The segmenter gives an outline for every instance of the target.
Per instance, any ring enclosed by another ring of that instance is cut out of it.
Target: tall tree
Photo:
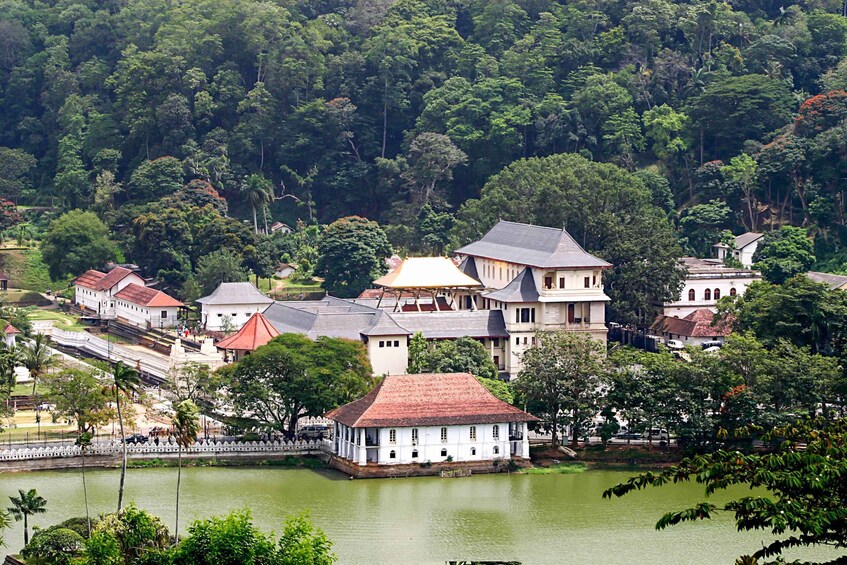
[[[518,391],[524,394],[536,414],[542,414],[550,428],[553,446],[559,445],[559,428],[568,424],[571,429],[571,444],[576,447],[580,437],[588,433],[587,423],[596,414],[601,385],[605,371],[604,350],[601,343],[585,333],[558,332],[537,332],[536,337],[537,343],[523,354],[521,361],[523,366],[516,384]]]
[[[758,245],[753,258],[755,268],[760,270],[765,280],[772,283],[780,284],[797,275],[808,272],[815,262],[813,242],[808,236],[806,230],[802,228],[789,226],[784,226],[778,230],[766,233]]]
[[[138,372],[124,364],[121,360],[114,365],[112,372],[112,376],[114,391],[114,395],[118,418],[122,447],[122,459],[118,498],[118,513],[122,507],[127,463],[127,446],[125,433],[121,399],[129,397],[138,392],[141,382]]]
[[[385,273],[384,259],[391,254],[391,249],[384,231],[377,223],[357,216],[352,216],[337,220],[328,226],[322,233],[318,242],[319,259],[315,271],[325,278],[324,286],[329,293],[341,297],[355,297],[371,285],[372,281]]]
[[[264,215],[265,233],[268,234],[267,217],[267,208],[273,201],[273,185],[269,180],[258,174],[252,174],[243,182],[241,190],[252,209],[254,228],[255,234],[259,233],[257,218],[257,210],[261,209]]]
[[[19,497],[9,496],[10,500],[13,506],[9,507],[8,511],[17,522],[23,520],[24,524],[24,545],[29,544],[28,520],[30,516],[46,512],[47,501],[42,497],[38,495],[35,489],[31,489],[25,492],[19,489]]]
[[[173,424],[174,438],[178,446],[178,473],[176,495],[176,513],[174,534],[178,538],[179,528],[179,503],[181,475],[182,450],[189,447],[195,443],[200,430],[199,419],[199,412],[197,406],[190,400],[185,400],[176,405],[173,420]]]
[[[116,246],[109,238],[109,230],[94,213],[77,210],[71,210],[50,223],[48,230],[41,243],[42,256],[48,267],[50,277],[54,280],[59,280],[69,275],[78,275],[91,268],[102,268],[107,262],[117,260],[121,257]]]

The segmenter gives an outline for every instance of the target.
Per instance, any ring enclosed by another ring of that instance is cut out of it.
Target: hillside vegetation
[[[181,289],[197,272],[199,258],[225,247],[239,254],[245,269],[258,272],[284,255],[313,264],[317,259],[299,244],[272,245],[259,236],[274,221],[312,225],[355,214],[383,223],[392,245],[414,252],[440,253],[484,232],[497,217],[567,227],[585,247],[619,266],[610,276],[613,314],[622,319],[646,319],[648,306],[679,291],[672,264],[681,252],[707,253],[724,230],[768,230],[791,224],[809,229],[820,268],[843,269],[845,237],[844,158],[847,154],[847,23],[841,3],[827,0],[640,1],[464,0],[303,0],[299,1],[193,0],[176,3],[160,0],[31,2],[2,0],[0,12],[0,194],[27,204],[92,210],[105,222],[125,257],[165,280],[165,288]],[[643,283],[645,271],[657,275],[655,283]]]

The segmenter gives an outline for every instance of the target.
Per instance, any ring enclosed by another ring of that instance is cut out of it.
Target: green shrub
[[[37,565],[69,565],[73,562],[75,557],[81,550],[85,540],[79,533],[70,529],[56,526],[36,532],[28,545],[23,549],[22,554],[30,563]]]

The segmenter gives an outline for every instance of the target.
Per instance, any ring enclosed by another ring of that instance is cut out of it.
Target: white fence
[[[181,347],[169,357],[135,348],[131,348],[120,344],[112,343],[98,336],[85,332],[70,332],[53,327],[47,328],[38,328],[50,336],[53,341],[61,346],[74,348],[89,354],[104,358],[122,361],[129,366],[157,377],[166,379],[171,367],[189,362],[196,362],[209,365],[212,370],[223,364],[223,359],[217,352],[210,354],[191,352],[185,352]]]
[[[311,453],[331,450],[331,442],[327,440],[313,440],[315,441],[225,442],[211,442],[197,443],[182,450],[183,454],[188,456],[205,455],[283,453]],[[43,447],[0,450],[0,461],[15,461],[41,459],[77,457],[81,455],[81,447],[73,445],[68,446]],[[149,443],[127,445],[127,451],[130,456],[143,457],[172,454],[178,454],[179,448],[177,444],[162,443],[158,445]],[[91,444],[86,450],[86,456],[119,456],[122,452],[122,444],[118,442]]]

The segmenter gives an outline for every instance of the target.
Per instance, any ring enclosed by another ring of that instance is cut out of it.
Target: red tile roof
[[[4,330],[4,334],[8,335],[15,334],[19,334],[22,332],[16,328],[12,325],[8,323]]]
[[[73,284],[87,288],[96,289],[98,284],[107,274],[92,269],[87,271],[73,280]]]
[[[133,283],[131,283],[114,295],[114,297],[135,304],[148,307],[182,307],[184,304],[165,293],[158,290]]]
[[[729,335],[731,331],[731,324],[724,322],[713,325],[714,313],[705,307],[692,312],[683,318],[664,316],[659,316],[651,327],[651,332],[662,333],[691,337],[717,337]]]
[[[260,313],[254,313],[251,317],[236,334],[222,340],[216,344],[217,348],[232,350],[253,351],[266,344],[272,339],[279,334],[272,324]]]
[[[537,418],[495,397],[470,373],[444,374],[388,375],[380,384],[364,397],[328,412],[326,417],[352,427],[398,427],[498,423],[536,421]]]
[[[119,266],[114,268],[97,283],[95,290],[106,290],[111,288],[126,277],[134,273],[129,269]]]

